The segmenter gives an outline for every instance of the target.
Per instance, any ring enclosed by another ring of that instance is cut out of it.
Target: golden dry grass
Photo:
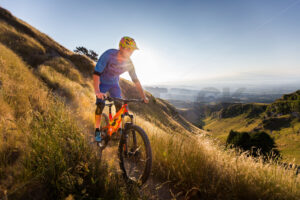
[[[0,20],[0,42],[8,47],[16,53],[22,57],[22,59],[33,66],[38,65],[36,64],[41,63],[45,56],[46,50],[38,41],[31,37],[19,31],[2,20]]]
[[[70,109],[57,97],[51,93],[44,83],[40,81],[29,67],[12,51],[0,43],[0,114],[0,198],[17,199],[62,199],[66,197],[70,194],[77,198],[99,197],[113,199],[125,199],[127,195],[121,177],[116,174],[109,174],[107,168],[104,163],[101,163],[95,152],[86,140],[82,130],[75,119],[77,113]],[[74,82],[52,69],[52,71],[47,67],[42,71],[52,81],[66,81],[68,89],[73,89],[75,100],[83,99],[81,97],[91,98],[80,84]],[[76,89],[83,89],[82,94],[76,94]],[[51,72],[58,77],[51,77]]]
[[[82,83],[82,78],[80,72],[76,69],[74,65],[71,61],[66,59],[62,57],[59,57],[57,56],[43,63],[43,65],[49,66],[53,68],[58,72],[62,73],[65,76],[71,80],[78,83]]]
[[[0,79],[1,83],[0,94],[0,135],[1,139],[0,148],[0,198],[6,192],[13,199],[68,198],[87,198],[100,197],[110,199],[133,199],[137,196],[128,196],[128,192],[124,188],[124,184],[118,174],[110,173],[104,163],[101,164],[95,153],[87,142],[83,133],[87,130],[85,125],[92,126],[95,106],[95,98],[91,85],[90,75],[93,69],[94,63],[84,56],[77,55],[72,53],[48,37],[24,22],[5,13],[8,23],[0,21],[0,41],[7,46],[0,44]],[[243,155],[238,156],[233,152],[224,150],[213,141],[188,132],[181,124],[187,124],[180,119],[173,119],[176,114],[170,105],[166,102],[155,98],[148,93],[152,104],[129,107],[136,113],[136,123],[145,129],[150,138],[153,154],[153,167],[152,174],[164,181],[171,180],[175,187],[186,192],[187,196],[204,199],[300,199],[299,177],[295,176],[293,171],[283,169],[275,164],[264,164],[260,161],[257,162]],[[127,98],[133,98],[138,94],[132,85],[123,80],[122,91]],[[54,58],[48,55],[29,60],[36,54],[43,54],[48,49],[60,53],[64,58]],[[34,73],[22,59],[38,66]],[[72,62],[85,78],[84,78],[73,68]],[[61,97],[59,98],[50,92],[49,88]],[[3,15],[4,10],[0,8],[0,14]],[[21,47],[25,47],[24,53]],[[191,130],[196,131],[194,126]]]
[[[225,151],[213,141],[202,136],[197,136],[191,135],[189,137],[178,134],[175,136],[164,131],[139,117],[136,123],[143,127],[150,137],[153,154],[153,173],[166,181],[171,180],[177,188],[183,190],[189,194],[194,194],[196,197],[206,199],[300,199],[300,177],[295,176],[295,171],[291,170],[286,170],[275,163],[269,164],[264,164],[261,160],[255,161],[251,158],[244,156],[246,154],[238,155],[233,151]]]
[[[91,115],[95,112],[94,99],[94,95],[92,91],[91,87],[84,87],[79,83],[75,81],[71,80],[62,74],[58,72],[51,67],[46,65],[40,65],[37,70],[37,74],[46,82],[49,87],[53,89],[53,91],[60,95],[74,111],[74,113],[80,113],[80,118],[86,121],[92,122],[94,116]],[[81,76],[78,77],[81,79]]]
[[[91,77],[94,70],[95,64],[95,62],[94,62],[89,58],[87,56],[74,53],[70,55],[69,54],[68,59],[72,61],[79,71],[86,77]]]
[[[218,138],[225,145],[230,130],[240,131],[240,132],[244,131],[248,132],[253,130],[254,128],[259,126],[262,122],[262,118],[252,118],[248,119],[245,114],[234,117],[228,118],[220,118],[209,117],[205,119],[205,124],[204,129],[209,130],[209,134],[214,138]],[[264,130],[268,133],[273,137],[279,150],[280,150],[283,157],[284,162],[299,164],[300,162],[300,142],[299,144],[300,138],[300,134],[296,132],[300,131],[300,124],[298,119],[294,119],[289,127],[285,127],[278,130],[273,130],[272,132],[269,130]]]

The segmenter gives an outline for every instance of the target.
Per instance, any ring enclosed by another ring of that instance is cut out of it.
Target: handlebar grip
[[[103,98],[105,99],[103,100],[107,100],[111,102],[111,101],[115,101],[128,102],[126,103],[131,102],[138,102],[145,103],[143,99],[125,99],[113,97],[108,96]]]

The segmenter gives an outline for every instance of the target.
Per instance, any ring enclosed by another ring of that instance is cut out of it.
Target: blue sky
[[[95,0],[0,0],[0,5],[9,10],[16,16],[32,25],[48,35],[72,51],[77,46],[84,46],[95,51],[100,55],[109,48],[118,48],[118,42],[122,36],[130,36],[135,39],[140,50],[134,52],[132,58],[138,76],[142,84],[155,84],[165,82],[175,84],[199,84],[213,80],[236,80],[242,82],[250,81],[258,83],[266,80],[272,82],[300,80],[300,62],[299,58],[300,46],[300,0],[201,0],[168,0],[152,1],[134,0],[123,1],[109,0],[105,1]],[[130,79],[126,72],[122,77]]]

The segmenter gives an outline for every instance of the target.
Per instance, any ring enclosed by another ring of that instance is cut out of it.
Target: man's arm
[[[96,72],[94,72],[93,77],[93,84],[95,93],[97,97],[98,98],[103,99],[104,96],[106,96],[103,92],[102,94],[99,87],[100,81],[100,75]]]
[[[135,84],[135,85],[139,92],[141,97],[143,98],[145,103],[148,103],[149,101],[145,94],[143,89],[138,78],[137,77],[134,66],[133,65],[131,61],[130,60],[131,64],[131,69],[128,71],[130,76],[132,80]]]
[[[97,74],[93,74],[93,82],[94,90],[96,94],[99,93],[100,93],[99,85],[100,83],[100,76]]]
[[[100,83],[100,76],[104,70],[110,58],[110,54],[111,52],[109,49],[102,54],[96,64],[93,75],[93,79],[94,85],[93,83],[95,94],[100,93],[99,85]]]
[[[136,80],[135,82],[134,80],[135,86],[138,90],[140,94],[140,95],[144,100],[148,100],[146,97],[146,96],[143,89],[139,80]]]

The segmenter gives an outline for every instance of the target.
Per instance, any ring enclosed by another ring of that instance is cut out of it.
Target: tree
[[[227,138],[226,145],[230,147],[240,148],[244,151],[251,151],[251,155],[255,157],[259,155],[259,154],[265,156],[265,158],[272,157],[273,159],[277,159],[280,158],[280,153],[276,147],[276,145],[274,139],[264,131],[248,133],[249,132],[239,132],[231,130]]]
[[[249,150],[251,146],[250,137],[248,133],[246,132],[239,132],[231,130],[227,138],[227,142],[226,140],[227,145],[232,145],[233,147],[237,147],[242,149],[245,150]]]
[[[88,56],[90,58],[94,61],[96,62],[98,59],[98,55],[95,51],[91,50],[89,50],[86,48],[82,46],[78,46],[80,47],[75,47],[77,48],[73,51],[76,53],[80,53],[79,54]]]
[[[273,153],[274,156],[278,156],[279,155],[279,151],[276,149],[276,145],[274,140],[270,135],[263,131],[259,131],[261,132],[255,132],[250,134],[251,147],[252,146],[254,146],[256,149],[260,149],[260,153],[264,154],[262,155],[267,155]],[[256,156],[257,152],[258,151],[253,151],[254,155]]]
[[[95,51],[91,50],[89,50],[89,52],[90,56],[89,56],[92,60],[97,61],[98,59],[98,55]]]

